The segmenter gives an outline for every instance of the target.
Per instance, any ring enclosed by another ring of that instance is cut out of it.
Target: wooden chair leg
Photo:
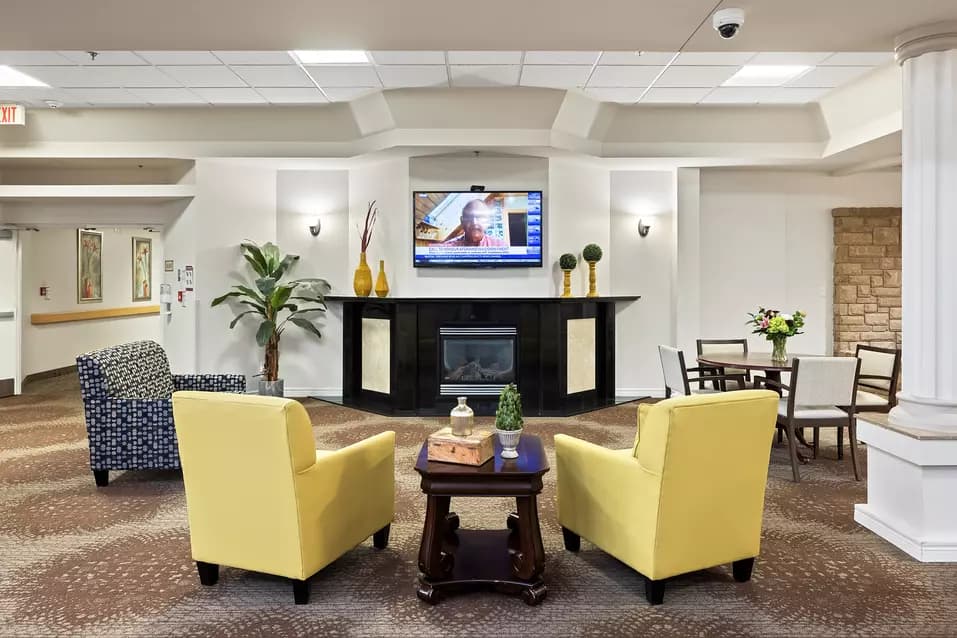
[[[751,578],[755,558],[744,559],[732,562],[732,572],[735,581],[741,583],[748,582]]]
[[[852,416],[849,425],[849,440],[852,463],[855,479],[856,481],[860,481],[860,478],[858,466],[856,446],[856,418]]]
[[[796,446],[796,437],[793,426],[789,422],[786,426],[786,431],[788,442],[790,459],[792,467],[793,479],[796,482],[800,482],[798,466],[799,465]]]
[[[777,443],[780,443],[779,444],[783,442],[784,434],[784,433],[783,429],[779,428],[778,427],[777,434]]]
[[[659,605],[663,603],[665,584],[665,580],[652,580],[646,577],[645,580],[645,593],[647,601],[652,605]]]
[[[310,588],[308,580],[303,580],[293,579],[293,588],[295,604],[300,605],[308,604],[310,595]]]
[[[389,539],[391,524],[385,526],[373,534],[373,544],[376,549],[384,549],[387,547]]]
[[[109,470],[93,470],[94,479],[97,487],[104,487],[108,486],[109,480]]]
[[[812,456],[812,458],[817,459],[818,455],[820,440],[820,428],[815,427],[813,430]]]
[[[213,586],[218,582],[219,570],[219,566],[220,565],[198,561],[196,563],[199,576],[202,585],[207,586]]]
[[[838,428],[837,433],[837,459],[842,461],[843,457],[844,437],[844,432],[843,428]]]
[[[581,540],[579,535],[571,531],[564,527],[562,527],[563,537],[565,549],[572,552],[578,552],[580,549],[580,544]]]

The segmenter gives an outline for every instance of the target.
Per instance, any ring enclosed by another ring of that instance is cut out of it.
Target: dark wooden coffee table
[[[500,446],[496,438],[494,458],[479,467],[427,461],[427,443],[421,449],[415,468],[422,478],[421,487],[427,498],[427,510],[419,555],[420,577],[417,596],[424,601],[435,605],[445,593],[490,589],[520,595],[527,604],[536,605],[546,597],[547,589],[542,577],[544,566],[544,550],[541,537],[536,498],[542,489],[542,476],[550,469],[541,440],[536,436],[523,433],[518,449],[518,459],[502,459]],[[518,511],[509,515],[504,530],[477,530],[459,529],[459,516],[450,512],[451,496],[486,497],[515,497]]]

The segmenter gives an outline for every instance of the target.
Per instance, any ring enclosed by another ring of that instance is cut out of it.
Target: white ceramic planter
[[[495,428],[502,450],[500,456],[504,459],[513,459],[519,456],[517,450],[522,432],[524,430],[516,430],[512,431],[506,430],[502,430]]]

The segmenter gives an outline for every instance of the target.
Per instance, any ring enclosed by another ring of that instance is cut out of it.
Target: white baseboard
[[[945,562],[950,563],[957,562],[957,539],[953,542],[929,542],[914,538],[892,526],[875,515],[866,504],[856,504],[854,516],[855,521],[872,532],[886,540],[917,560],[923,562]]]
[[[307,387],[286,387],[285,392],[286,396],[293,397],[342,397],[342,387],[315,387],[311,388]]]
[[[645,396],[649,396],[657,398],[664,398],[664,391],[662,387],[648,388],[624,388],[620,387],[616,389],[616,396],[628,397]]]

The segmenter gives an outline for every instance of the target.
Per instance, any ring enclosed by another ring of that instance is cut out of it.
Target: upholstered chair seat
[[[90,464],[97,486],[108,486],[109,470],[180,469],[180,464],[170,395],[177,390],[203,390],[219,392],[244,393],[246,385],[245,376],[240,374],[203,374],[175,375],[171,373],[169,362],[162,347],[153,341],[138,341],[82,354],[76,358],[90,451]]]
[[[859,412],[867,411],[867,407],[875,406],[884,407],[888,405],[888,398],[872,392],[858,390],[856,404]]]
[[[183,469],[191,549],[203,585],[211,586],[217,582],[221,565],[291,578],[296,604],[308,603],[310,577],[372,535],[375,548],[386,548],[394,512],[394,432],[384,432],[335,451],[316,451],[309,415],[301,404],[290,399],[197,392],[175,392],[172,401]]]
[[[611,450],[562,434],[555,435],[558,495],[558,516],[568,551],[579,551],[582,537],[645,576],[645,596],[652,605],[662,603],[666,578],[730,563],[735,581],[749,580],[755,557],[759,555],[768,462],[779,395],[768,390],[748,390],[703,396],[685,396],[639,406],[636,439],[632,449]]]

